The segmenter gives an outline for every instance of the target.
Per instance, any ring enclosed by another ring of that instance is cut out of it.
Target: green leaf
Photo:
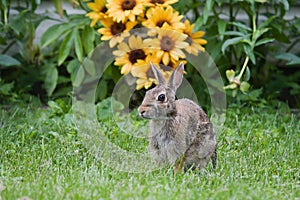
[[[291,53],[282,52],[284,53],[280,53],[276,55],[275,54],[275,58],[282,60],[284,60],[288,61],[287,65],[295,65],[300,64],[300,57],[297,56]]]
[[[102,79],[99,83],[99,84],[96,91],[96,98],[100,100],[104,99],[107,95],[108,91],[108,85],[107,81],[103,80]]]
[[[242,23],[238,22],[232,22],[231,24],[241,29],[248,31],[252,31],[252,29],[246,25]]]
[[[75,87],[79,87],[83,81],[85,76],[85,72],[83,67],[81,64],[79,68],[77,71],[75,79],[73,83],[74,88]]]
[[[288,0],[280,0],[278,1],[284,5],[285,12],[286,10],[287,12],[290,8]]]
[[[95,34],[94,29],[89,26],[85,26],[85,27],[82,32],[82,41],[84,49],[86,53],[87,54],[91,53],[94,48]]]
[[[77,72],[80,67],[80,61],[79,63],[78,59],[74,59],[68,63],[67,67],[67,71],[70,73],[71,77],[71,81],[74,86],[73,82],[74,83],[76,78]]]
[[[210,13],[211,13],[212,9],[214,5],[214,2],[216,1],[212,0],[206,0],[205,2],[205,6],[203,12],[203,22],[205,25],[207,21]]]
[[[245,45],[243,46],[246,54],[248,55],[250,59],[253,64],[256,64],[256,60],[253,49],[248,45]]]
[[[0,66],[10,67],[11,66],[19,66],[22,64],[19,61],[12,57],[7,55],[0,55]]]
[[[70,53],[73,43],[75,35],[74,33],[76,32],[69,32],[64,39],[60,48],[58,58],[58,65],[61,65],[63,63]]]
[[[277,17],[275,14],[274,16],[268,17],[268,19],[261,23],[258,27],[258,29],[262,29],[270,25],[270,23]]]
[[[249,81],[251,76],[251,73],[249,68],[247,65],[246,70],[244,76],[244,80],[247,81]]]
[[[73,25],[65,23],[67,24],[58,24],[54,25],[47,29],[43,35],[42,36],[40,42],[41,48],[43,48],[47,46],[53,42],[59,39],[64,33],[68,31],[71,32],[72,30],[72,26]]]
[[[243,81],[242,83],[241,81],[240,90],[243,92],[249,91],[247,90],[250,88],[250,84],[247,82]]]
[[[203,16],[199,16],[201,17],[197,17],[199,18],[195,21],[194,26],[195,24],[194,29],[193,31],[197,31],[201,29],[202,29],[204,23],[203,20]]]
[[[243,37],[236,37],[234,38],[233,38],[226,40],[223,44],[221,49],[224,55],[225,50],[228,46],[236,44],[240,42],[245,38]]]
[[[47,95],[50,96],[51,96],[56,87],[57,83],[58,76],[58,72],[55,66],[52,66],[47,69],[46,76],[44,82],[44,86],[47,92]]]
[[[88,73],[89,74],[92,76],[95,76],[96,72],[94,61],[90,60],[92,59],[86,58],[85,58],[83,62],[83,65],[85,69]]]
[[[265,33],[269,31],[269,28],[265,28],[261,29],[257,29],[253,34],[254,37],[253,38],[254,42],[255,41]]]
[[[264,38],[260,40],[255,43],[255,46],[259,46],[267,43],[273,42],[275,40],[272,38]]]
[[[3,37],[0,35],[0,45],[7,45],[7,40]],[[0,25],[1,25],[1,24],[0,23]]]
[[[220,36],[220,39],[223,40],[225,31],[226,29],[226,24],[228,23],[224,22],[226,21],[221,19],[217,21],[218,27],[218,32]]]
[[[83,58],[83,49],[81,39],[79,33],[79,31],[77,30],[75,31],[73,32],[75,32],[75,36],[74,40],[75,44],[75,52],[77,57],[80,62],[82,62]]]
[[[244,33],[236,31],[227,31],[223,33],[225,34],[224,35],[234,36],[238,36],[245,37],[246,35]]]
[[[3,95],[9,95],[14,86],[14,82],[10,82],[12,83],[0,83],[0,94]]]
[[[295,19],[295,23],[293,24],[296,29],[297,29],[298,33],[300,33],[300,19],[299,17],[296,21]]]

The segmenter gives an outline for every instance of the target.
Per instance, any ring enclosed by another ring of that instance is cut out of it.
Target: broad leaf
[[[73,32],[75,32],[75,36],[74,40],[75,44],[75,52],[77,57],[80,62],[82,62],[83,58],[83,49],[81,39],[79,33],[79,31],[77,30],[75,31]]]
[[[61,65],[63,63],[70,53],[74,40],[75,36],[75,32],[69,32],[64,39],[60,48],[58,58],[58,65]]]
[[[19,61],[12,57],[7,55],[0,55],[0,66],[6,66],[4,67],[15,66],[19,66],[22,64]]]
[[[240,88],[241,91],[244,92],[248,91],[249,87],[250,89],[250,84],[249,83],[244,81],[244,82],[241,83]]]
[[[47,46],[53,42],[59,39],[65,32],[70,31],[71,31],[72,26],[73,25],[65,23],[67,24],[58,24],[54,25],[47,29],[45,33],[42,36],[40,42],[41,48],[43,48]]]
[[[83,67],[81,64],[77,71],[75,79],[73,83],[74,88],[75,87],[79,87],[83,81],[85,76],[85,72]]]
[[[94,47],[95,33],[93,29],[91,27],[87,26],[83,29],[82,34],[82,41],[84,49],[87,55],[88,54],[94,49]]]
[[[71,77],[71,81],[74,86],[74,84],[76,78],[77,72],[80,67],[80,61],[79,63],[78,59],[74,59],[68,63],[67,67],[67,71],[70,73]]]
[[[92,76],[95,76],[96,72],[94,61],[90,60],[92,59],[86,58],[85,58],[83,62],[83,65],[85,69],[88,73],[89,74]]]
[[[58,76],[58,72],[55,66],[51,66],[51,67],[49,66],[48,70],[47,68],[46,76],[44,82],[44,86],[47,92],[47,95],[50,96],[51,96],[56,87],[57,83]]]

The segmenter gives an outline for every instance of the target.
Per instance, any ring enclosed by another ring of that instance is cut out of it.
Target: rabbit
[[[159,166],[174,166],[174,170],[175,174],[184,170],[193,169],[198,169],[201,171],[207,166],[210,160],[212,160],[213,169],[217,166],[216,136],[212,124],[203,109],[190,99],[185,98],[176,100],[176,91],[182,82],[184,70],[184,64],[181,62],[172,73],[167,83],[166,82],[163,75],[159,69],[151,62],[151,67],[154,75],[158,83],[157,86],[152,89],[147,91],[142,103],[138,108],[138,113],[142,118],[150,120],[149,124],[150,128],[149,141],[149,151],[151,159]]]

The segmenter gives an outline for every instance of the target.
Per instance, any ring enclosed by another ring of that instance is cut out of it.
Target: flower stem
[[[5,7],[3,11],[4,24],[6,25],[8,22],[7,12],[7,8]]]
[[[247,66],[249,60],[249,56],[247,56],[245,60],[242,68],[237,78],[239,80],[240,80]]]

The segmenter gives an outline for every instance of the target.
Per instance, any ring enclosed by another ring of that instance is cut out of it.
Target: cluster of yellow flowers
[[[121,73],[126,74],[130,73],[137,78],[136,84],[136,88],[140,89],[144,87],[148,89],[155,80],[150,65],[150,61],[159,66],[167,80],[173,69],[186,58],[186,53],[197,55],[199,51],[204,51],[203,45],[207,43],[202,37],[204,33],[203,31],[193,32],[194,24],[190,24],[189,20],[182,21],[183,17],[171,6],[179,0],[95,0],[86,5],[92,10],[86,15],[92,20],[90,25],[93,27],[99,20],[103,27],[97,30],[101,35],[101,40],[109,40],[109,46],[112,48],[117,45],[117,50],[112,51],[116,57],[114,65],[121,66]],[[148,37],[144,38],[138,35],[129,33],[134,28],[148,28]]]

